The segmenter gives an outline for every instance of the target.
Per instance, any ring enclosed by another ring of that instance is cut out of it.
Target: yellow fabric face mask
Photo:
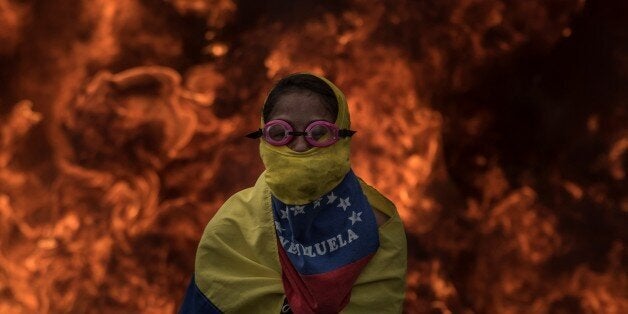
[[[266,167],[265,180],[273,195],[286,204],[299,205],[310,203],[331,190],[340,183],[349,170],[349,139],[342,139],[331,147],[313,148],[305,152],[296,152],[285,146],[277,147],[262,141],[260,145],[260,152],[263,162]]]
[[[350,153],[350,138],[342,138],[336,143],[328,147],[316,147],[304,152],[296,152],[286,146],[274,146],[266,143],[262,138],[260,144],[260,155],[266,168],[264,176],[266,182],[274,196],[286,204],[300,205],[309,203],[317,199],[338,185],[350,169],[349,157]],[[344,95],[334,84],[322,77],[317,76],[330,86],[335,93],[338,104],[338,114],[335,124],[341,129],[350,127],[350,122],[348,108]],[[264,122],[262,117],[262,128]]]

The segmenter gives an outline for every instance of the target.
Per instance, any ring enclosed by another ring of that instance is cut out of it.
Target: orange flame
[[[66,3],[0,0],[0,153],[0,313],[52,313],[104,311],[175,313],[193,268],[196,245],[205,224],[229,195],[252,184],[262,169],[255,144],[241,137],[258,126],[258,109],[273,81],[291,72],[307,71],[328,76],[347,94],[356,135],[351,159],[356,173],[396,202],[408,233],[409,255],[405,313],[623,313],[628,311],[625,218],[628,202],[625,190],[628,132],[626,128],[625,91],[605,88],[624,81],[628,70],[623,48],[610,39],[628,29],[615,26],[625,19],[612,5],[600,6],[583,0],[537,1],[460,0],[451,2],[355,0],[326,6],[313,0],[290,4],[223,0],[119,1],[74,1]],[[609,41],[594,51],[583,49],[602,36]],[[592,54],[584,63],[574,51]]]

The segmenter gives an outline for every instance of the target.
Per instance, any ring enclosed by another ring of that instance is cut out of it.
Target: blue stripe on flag
[[[331,191],[320,198],[310,203],[298,206],[285,204],[273,196],[271,198],[276,231],[280,244],[284,248],[291,263],[301,275],[313,275],[326,273],[357,261],[376,252],[379,246],[379,238],[376,220],[372,208],[362,190],[358,180],[353,171],[349,171],[341,183]]]
[[[183,302],[179,310],[178,314],[218,314],[222,313],[200,290],[195,283],[193,276],[187,289],[185,297]]]

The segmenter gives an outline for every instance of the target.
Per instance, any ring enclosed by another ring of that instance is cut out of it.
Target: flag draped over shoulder
[[[282,270],[279,254],[275,220],[273,218],[272,199],[271,194],[262,174],[253,187],[237,193],[226,202],[208,224],[201,239],[197,252],[194,277],[181,308],[182,313],[279,313],[285,297],[285,293],[282,281]],[[406,240],[402,224],[393,204],[373,188],[358,180],[369,204],[389,216],[389,220],[378,228],[379,246],[367,265],[363,268],[352,288],[349,302],[341,313],[400,313],[403,305],[406,267]],[[348,237],[342,241],[348,241]]]
[[[379,246],[377,223],[372,209],[367,200],[353,171],[349,171],[340,184],[328,193],[310,203],[302,205],[288,205],[272,196],[272,204],[276,231],[279,241],[279,255],[282,268],[282,279],[289,304],[295,313],[338,313],[349,301],[353,284],[375,253]]]

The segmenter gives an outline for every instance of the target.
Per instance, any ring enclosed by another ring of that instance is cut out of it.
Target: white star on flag
[[[319,207],[321,204],[320,205],[322,198],[322,197],[314,201],[314,206],[313,208]]]
[[[328,197],[328,201],[327,204],[330,204],[334,202],[337,197],[337,196],[334,195],[333,192],[331,194],[326,197]]]
[[[340,202],[337,207],[342,207],[344,212],[347,208],[348,207],[351,205],[349,201],[349,197],[348,197],[344,199],[342,198],[340,198]]]
[[[294,214],[295,216],[299,214],[305,214],[304,210],[305,206],[294,206],[296,207],[292,207],[292,209],[294,212]]]
[[[275,225],[275,227],[278,233],[280,233],[286,229],[281,228],[281,226],[279,222],[278,221],[274,221]]]
[[[281,210],[280,208],[281,216],[282,214],[281,219],[288,219],[288,209],[285,210]]]
[[[362,222],[361,217],[362,212],[357,213],[357,215],[355,211],[352,211],[352,215],[349,217],[347,218],[352,222],[352,226],[358,221]]]

